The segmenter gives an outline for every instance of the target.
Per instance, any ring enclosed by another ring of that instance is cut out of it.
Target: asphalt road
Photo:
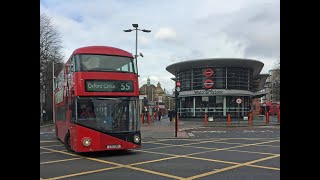
[[[263,180],[280,179],[280,129],[278,125],[273,127],[264,127],[212,128],[185,129],[190,138],[178,139],[143,139],[142,148],[134,150],[78,154],[67,152],[61,142],[56,140],[53,128],[42,128],[40,131],[40,175],[41,179],[115,179],[119,180],[126,179],[156,179],[220,179],[254,179]]]

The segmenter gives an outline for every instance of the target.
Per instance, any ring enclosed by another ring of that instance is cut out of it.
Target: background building
[[[267,92],[263,91],[265,82],[269,74],[260,74],[264,64],[258,60],[230,58],[212,58],[210,59],[202,59],[179,62],[168,66],[166,70],[173,74],[181,83],[181,90],[178,97],[178,112],[180,117],[191,118],[204,117],[205,112],[209,117],[218,118],[226,117],[228,113],[234,118],[241,118],[248,115],[251,110],[252,99],[260,97],[266,94]]]
[[[168,99],[164,88],[163,90],[159,81],[156,87],[155,85],[154,85],[150,83],[150,79],[148,76],[147,83],[148,84],[145,84],[139,88],[140,99],[142,99],[142,106],[144,106],[143,109],[147,108],[149,110],[148,111],[152,112],[160,110],[164,113],[166,113],[166,110],[168,106],[166,100]]]
[[[280,102],[280,69],[274,69],[269,71],[269,76],[266,81],[266,89],[269,93],[265,96],[265,101],[270,102]]]

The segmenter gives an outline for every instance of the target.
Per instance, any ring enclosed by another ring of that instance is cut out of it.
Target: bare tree
[[[270,98],[271,100],[276,101],[280,101],[280,56],[279,59],[277,59],[276,63],[275,61],[274,67],[271,71],[271,77],[270,75],[271,83],[271,97],[273,98]]]
[[[63,56],[61,52],[62,48],[61,43],[62,43],[61,36],[56,27],[52,23],[50,18],[46,14],[41,14],[40,17],[40,122],[43,123],[43,110],[45,110],[48,114],[52,108],[52,77],[52,63],[62,63]],[[55,73],[61,69],[61,66],[59,70],[55,68]]]
[[[274,65],[275,75],[275,79],[276,77],[277,81],[280,81],[280,56],[279,59],[278,58]]]

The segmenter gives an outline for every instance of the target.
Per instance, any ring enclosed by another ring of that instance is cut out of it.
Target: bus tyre
[[[64,144],[66,148],[69,152],[73,152],[72,148],[71,150],[70,141],[70,134],[68,131],[67,134],[65,136],[64,140]]]

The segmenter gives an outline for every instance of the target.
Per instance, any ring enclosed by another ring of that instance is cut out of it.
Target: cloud
[[[102,45],[111,46],[123,49],[131,53],[135,54],[135,32],[125,33],[124,29],[132,28],[132,23],[138,23],[140,29],[150,29],[151,33],[138,32],[138,52],[143,53],[144,57],[138,57],[139,79],[140,86],[145,83],[148,75],[155,86],[160,80],[161,86],[169,90],[175,86],[170,78],[174,76],[166,71],[166,67],[174,63],[191,59],[231,57],[240,58],[251,58],[259,60],[265,64],[262,72],[267,73],[273,66],[274,62],[280,55],[280,2],[272,0],[230,0],[226,1],[216,0],[174,0],[152,1],[142,0],[138,1],[116,0],[67,0],[40,0],[40,11],[46,13],[57,26],[62,36],[65,57],[65,61],[77,47],[93,45]]]
[[[172,41],[176,39],[176,31],[175,33],[174,29],[167,27],[162,27],[164,28],[160,28],[155,35],[155,38],[160,40],[167,41]]]

